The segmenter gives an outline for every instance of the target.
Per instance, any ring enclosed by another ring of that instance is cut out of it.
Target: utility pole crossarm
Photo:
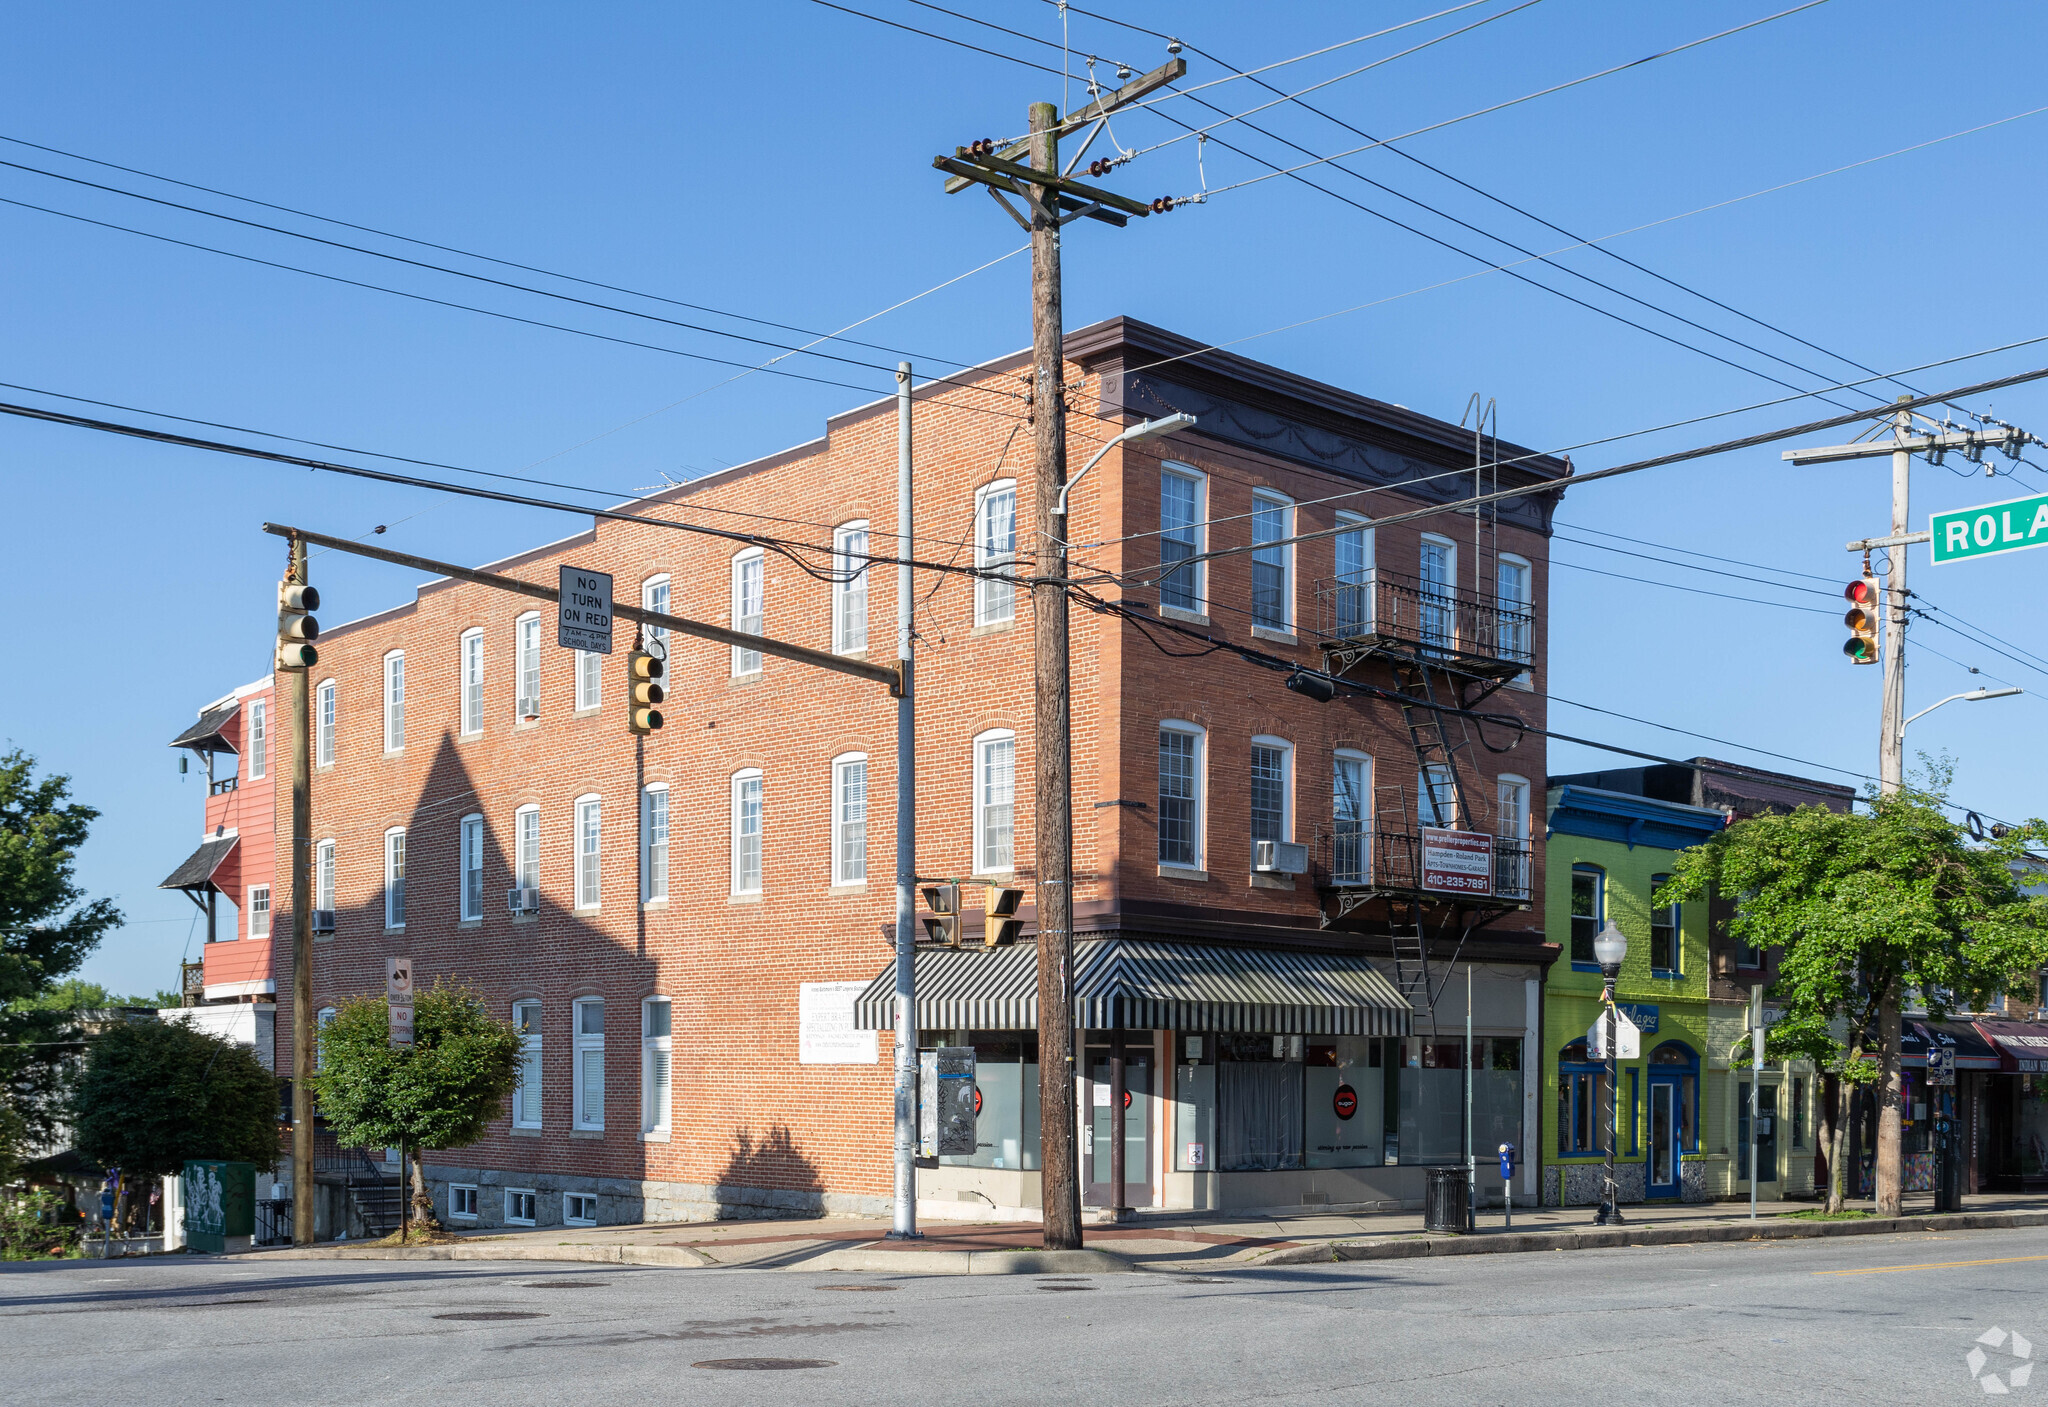
[[[1858,553],[1898,546],[1912,545],[1931,542],[1932,532],[1923,531],[1915,533],[1910,532],[1900,535],[1855,540],[1846,544],[1846,550],[1852,553]]]
[[[1057,123],[1054,140],[1130,103],[1184,76],[1187,70],[1186,59],[1176,56],[1166,64],[1133,80],[1112,92],[1103,94]],[[1031,141],[1027,139],[1006,147],[996,154],[1004,162],[1015,162],[1030,155]],[[957,174],[945,184],[945,191],[950,194],[965,190],[974,177]]]
[[[900,669],[870,664],[817,649],[613,601],[611,609],[615,616],[698,638],[796,661],[889,686],[892,693],[901,692],[902,676]],[[549,601],[559,601],[558,589],[496,573],[486,572],[291,527],[265,523],[262,530],[276,536],[296,536],[306,543]]]
[[[1139,202],[1084,187],[1092,193],[1084,199],[1066,193],[1074,188],[1074,183],[1055,180],[1048,184],[1059,207],[1068,213],[1067,218],[1086,216],[1120,227],[1127,225],[1128,216],[1117,211],[1128,209],[1131,213],[1142,216],[1151,214],[1150,207]],[[1056,219],[1032,193],[1031,186],[1040,182],[1013,178],[1003,170],[991,169],[971,161],[940,156],[933,159],[934,167],[962,179],[984,185],[993,191],[1023,200],[1050,220]],[[1112,203],[1116,209],[1103,208]]]
[[[1991,430],[1950,432],[1922,435],[1904,435],[1896,439],[1782,451],[1780,458],[1801,466],[1886,456],[1899,451],[1910,453],[1943,453],[1952,449],[1961,450],[1974,460],[1976,451],[1996,446],[2013,458],[2029,443],[2041,443],[2036,437],[2015,427],[2002,427]]]

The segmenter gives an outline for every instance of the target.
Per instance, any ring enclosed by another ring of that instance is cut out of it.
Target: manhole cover
[[[698,1361],[690,1365],[695,1368],[721,1370],[762,1370],[811,1369],[838,1366],[831,1360],[783,1358],[729,1358]]]
[[[477,1311],[475,1312],[456,1312],[439,1314],[432,1317],[438,1320],[486,1322],[521,1320],[527,1320],[548,1316],[539,1312],[497,1311]]]
[[[540,1289],[576,1289],[608,1287],[610,1282],[590,1280],[551,1280],[551,1281],[525,1283],[521,1288]]]
[[[815,1287],[823,1291],[866,1292],[892,1292],[900,1288],[894,1285],[874,1284],[834,1284]]]

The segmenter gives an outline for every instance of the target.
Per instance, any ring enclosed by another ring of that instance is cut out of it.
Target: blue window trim
[[[1572,876],[1587,873],[1598,877],[1595,893],[1595,912],[1592,917],[1597,927],[1605,922],[1607,872],[1604,867],[1589,863],[1573,863]],[[1600,969],[1597,963],[1586,963],[1569,956],[1569,933],[1567,933],[1567,955],[1570,961],[1571,970],[1578,972],[1599,973]]]
[[[1607,1066],[1602,1062],[1560,1062],[1558,1066],[1560,1089],[1568,1088],[1568,1082],[1575,1076],[1604,1076]],[[1604,1157],[1605,1149],[1597,1146],[1589,1149],[1568,1148],[1564,1145],[1577,1119],[1573,1117],[1561,1121],[1558,1133],[1558,1157],[1566,1158]]]
[[[1627,1157],[1641,1156],[1640,1136],[1641,1112],[1638,1103],[1640,1093],[1638,1068],[1631,1066],[1628,1071],[1629,1096],[1628,1101],[1629,1121]]]
[[[1701,1071],[1700,1055],[1687,1041],[1671,1039],[1659,1043],[1650,1053],[1643,1066],[1653,1075],[1661,1074],[1677,1083],[1691,1082],[1693,1116],[1690,1140],[1680,1142],[1680,1152],[1697,1154],[1701,1148],[1700,1141],[1704,1116],[1700,1079]],[[1667,1049],[1683,1052],[1688,1058],[1685,1065],[1660,1064],[1654,1059],[1657,1053]],[[1746,1100],[1741,1107],[1746,1111]]]

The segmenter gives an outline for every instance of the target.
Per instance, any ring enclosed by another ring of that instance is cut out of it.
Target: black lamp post
[[[1602,970],[1605,1031],[1604,1044],[1608,1092],[1602,1200],[1596,1215],[1595,1225],[1620,1224],[1623,1220],[1618,1205],[1618,1189],[1615,1173],[1616,1132],[1618,1103],[1618,1078],[1616,1064],[1617,1025],[1614,998],[1616,981],[1627,950],[1627,938],[1610,919],[1596,936],[1593,945],[1595,958]]]

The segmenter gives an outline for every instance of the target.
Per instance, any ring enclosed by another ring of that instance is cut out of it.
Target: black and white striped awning
[[[1413,1009],[1389,980],[1361,956],[1178,943],[1147,939],[1084,939],[1075,943],[1075,997],[1079,1023],[1090,1029],[1147,1029],[1348,1035],[1402,1035],[1409,1034]],[[1035,945],[1024,943],[993,950],[920,949],[915,958],[919,1029],[1024,1030],[1037,1029],[1037,954]],[[856,1001],[855,1024],[859,1029],[888,1030],[894,1023],[894,963],[871,982]]]

